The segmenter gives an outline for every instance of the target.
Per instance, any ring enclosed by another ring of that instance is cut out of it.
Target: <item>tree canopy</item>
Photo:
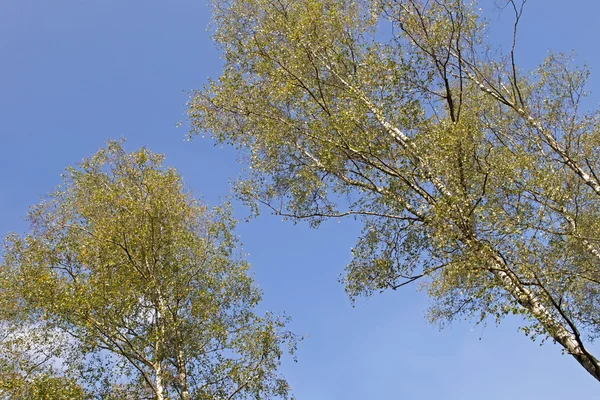
[[[109,146],[65,172],[63,184],[29,212],[30,231],[24,236],[7,236],[0,272],[0,316],[5,332],[0,343],[0,398],[17,398],[199,399],[288,398],[288,384],[276,372],[285,346],[294,347],[294,336],[284,330],[285,320],[271,315],[259,316],[254,309],[262,297],[248,272],[249,266],[241,255],[234,231],[235,222],[227,205],[211,209],[194,199],[184,188],[182,180],[175,170],[163,167],[163,157],[144,148],[132,153],[125,152],[119,142],[110,142]]]
[[[210,131],[217,141],[235,145],[251,168],[237,186],[238,194],[251,205],[265,204],[278,214],[297,219],[307,219],[315,225],[327,218],[353,216],[363,221],[363,232],[354,248],[344,279],[351,298],[398,287],[419,280],[432,299],[430,318],[441,322],[465,315],[480,321],[491,315],[499,321],[508,314],[523,315],[525,334],[554,340],[590,374],[600,381],[600,364],[586,345],[600,335],[600,127],[597,110],[587,111],[583,105],[588,69],[575,66],[567,55],[551,54],[533,71],[521,71],[516,63],[514,50],[524,2],[506,1],[509,10],[514,10],[514,36],[507,52],[486,43],[486,24],[473,2],[458,0],[213,0],[214,39],[221,49],[225,63],[220,77],[193,95],[188,108],[194,134]]]

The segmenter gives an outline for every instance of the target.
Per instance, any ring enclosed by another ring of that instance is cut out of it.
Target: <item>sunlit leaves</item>
[[[132,153],[125,152],[120,142],[110,142],[106,148],[66,171],[63,184],[29,213],[30,232],[22,238],[14,235],[7,238],[2,271],[2,320],[37,329],[46,336],[59,331],[68,340],[50,353],[33,374],[19,375],[33,387],[47,388],[64,375],[78,383],[89,395],[113,398],[152,396],[156,398],[213,398],[216,394],[241,398],[258,396],[262,398],[287,396],[288,386],[276,373],[282,351],[279,347],[295,339],[283,331],[285,321],[268,315],[261,317],[252,311],[262,297],[248,273],[249,265],[241,258],[229,205],[210,209],[190,196],[175,170],[163,166],[163,157],[144,148]],[[53,360],[62,360],[63,368],[54,372],[59,376],[46,378],[40,370]],[[30,334],[26,342],[34,348],[43,344]],[[70,346],[74,352],[66,357],[61,350]]]
[[[194,134],[208,131],[219,141],[237,145],[251,168],[238,187],[239,195],[253,207],[265,203],[278,214],[319,224],[324,218],[346,216],[362,217],[365,225],[343,279],[352,298],[418,281],[432,298],[431,317],[441,322],[468,315],[480,322],[489,315],[499,321],[507,314],[525,314],[529,333],[547,335],[559,343],[600,381],[600,365],[584,348],[582,336],[598,337],[598,274],[600,259],[600,180],[598,115],[584,112],[587,69],[574,68],[571,58],[552,54],[534,72],[521,71],[514,62],[513,52],[494,49],[486,42],[485,25],[474,2],[458,0],[420,1],[238,0],[214,2],[214,36],[226,61],[220,78],[194,94],[188,107]],[[519,1],[506,1],[518,24],[521,14]]]

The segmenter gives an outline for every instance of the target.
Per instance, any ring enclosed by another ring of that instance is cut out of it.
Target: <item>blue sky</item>
[[[62,169],[99,149],[107,139],[126,137],[129,150],[143,145],[166,154],[167,162],[179,170],[191,190],[213,206],[229,195],[230,182],[241,170],[232,149],[217,147],[208,139],[185,142],[185,105],[190,90],[201,87],[208,77],[218,77],[220,65],[219,55],[212,45],[207,29],[210,13],[204,1],[180,0],[163,1],[91,0],[4,0],[0,4],[0,170],[4,172],[0,200],[0,233],[25,230],[22,218],[30,206],[59,183]],[[282,368],[298,400],[343,399],[538,399],[581,398],[597,394],[597,383],[569,357],[561,355],[560,348],[550,343],[539,347],[517,331],[518,319],[508,319],[502,326],[475,326],[471,321],[458,322],[441,331],[425,322],[427,299],[412,287],[359,301],[353,309],[337,279],[349,258],[359,227],[350,220],[327,223],[315,231],[302,224],[295,225],[265,213],[259,218],[240,225],[238,231],[260,287],[264,290],[263,308],[292,315],[292,330],[308,337],[300,345],[297,363],[285,359]],[[576,49],[579,61],[589,63],[593,74],[589,88],[594,91],[600,82],[600,57],[597,44],[600,3],[592,1],[529,0],[522,22],[518,51],[518,63],[531,68],[551,49],[568,52]],[[492,22],[491,38],[496,44],[508,39],[509,13],[491,14],[493,0],[480,2]],[[237,215],[243,218],[248,212],[237,204]],[[599,103],[592,93],[593,106]]]

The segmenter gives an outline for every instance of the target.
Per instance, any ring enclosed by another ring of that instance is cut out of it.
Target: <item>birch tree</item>
[[[600,332],[600,138],[598,113],[582,107],[588,70],[574,66],[568,56],[552,53],[533,71],[520,71],[514,53],[524,2],[508,1],[504,3],[514,14],[514,36],[507,52],[486,44],[485,23],[473,2],[452,0],[213,0],[214,38],[224,57],[223,75],[192,95],[189,107],[193,135],[209,131],[218,142],[231,143],[239,149],[250,168],[236,187],[241,197],[254,207],[264,204],[277,214],[296,219],[307,219],[315,226],[325,219],[351,216],[360,219],[364,226],[343,279],[352,299],[419,281],[432,299],[430,319],[441,322],[468,315],[478,321],[515,314],[524,316],[523,331],[532,337],[553,340],[592,376],[600,381],[600,365],[588,347]]]
[[[47,346],[46,359],[38,357],[34,375],[20,367],[5,370],[29,385],[50,369],[50,378],[77,383],[82,398],[147,399],[212,399],[287,398],[289,385],[276,373],[284,345],[294,346],[294,337],[284,331],[284,320],[270,315],[260,316],[253,310],[262,297],[248,273],[248,265],[241,256],[233,230],[235,224],[227,206],[210,209],[196,200],[185,190],[181,179],[174,169],[163,167],[162,156],[143,148],[132,153],[125,152],[120,143],[111,142],[108,147],[66,171],[63,184],[29,213],[30,231],[24,236],[11,235],[5,240],[0,297],[7,307],[0,315],[10,324],[22,326],[65,339],[63,346]],[[28,348],[39,352],[44,343],[27,334]],[[23,348],[14,332],[5,343],[16,349]],[[9,398],[21,398],[7,387],[5,392]],[[50,361],[59,359],[60,368]]]

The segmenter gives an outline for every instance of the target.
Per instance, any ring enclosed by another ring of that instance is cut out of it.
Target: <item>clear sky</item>
[[[221,62],[207,31],[210,14],[204,0],[4,0],[0,2],[0,170],[3,174],[0,201],[0,233],[24,230],[26,209],[59,183],[62,170],[99,149],[107,139],[128,137],[127,148],[132,150],[142,145],[166,154],[168,164],[178,168],[189,188],[213,206],[229,195],[230,182],[241,170],[231,149],[215,147],[209,138],[185,142],[185,106],[190,90],[201,87],[209,76],[217,78]],[[265,213],[257,219],[239,225],[238,232],[253,265],[257,283],[265,291],[262,308],[292,315],[291,329],[308,337],[300,344],[297,364],[285,358],[282,368],[298,400],[343,399],[545,399],[590,398],[598,393],[598,385],[572,358],[562,355],[558,346],[548,343],[540,347],[518,332],[519,320],[510,318],[501,325],[475,326],[472,321],[458,322],[441,331],[425,322],[427,298],[411,287],[359,301],[353,309],[337,279],[349,258],[359,227],[351,221],[331,222],[314,231],[303,224],[295,225]],[[577,61],[586,62],[593,68],[589,89],[600,94],[600,56],[597,39],[600,2],[589,0],[529,0],[523,17],[518,50],[518,62],[531,68],[551,49],[578,53]],[[490,39],[497,43],[507,39],[509,13],[492,14],[493,0],[480,2],[494,26]],[[248,211],[236,204],[236,214],[243,218]],[[591,94],[594,106],[598,103],[598,95]]]

